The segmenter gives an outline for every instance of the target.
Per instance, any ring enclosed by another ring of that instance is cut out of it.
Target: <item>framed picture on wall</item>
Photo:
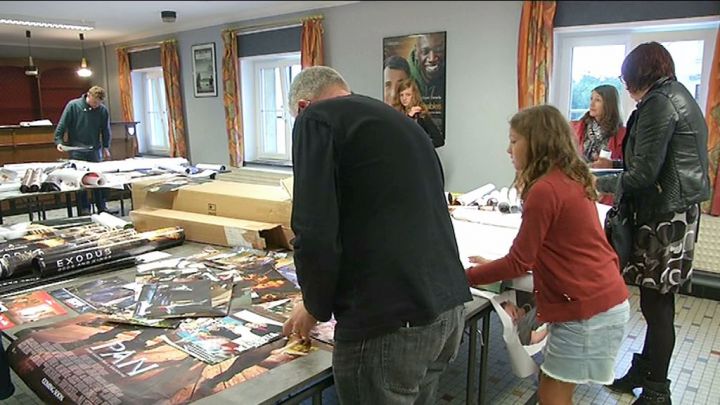
[[[384,101],[391,105],[395,102],[399,102],[399,97],[396,93],[399,83],[407,79],[414,81],[424,103],[433,121],[441,133],[445,134],[446,76],[446,32],[441,32],[412,34],[393,37],[383,38],[383,71]]]
[[[217,96],[216,63],[215,52],[215,43],[209,43],[205,44],[192,45],[192,60],[194,91],[194,97],[212,97]]]

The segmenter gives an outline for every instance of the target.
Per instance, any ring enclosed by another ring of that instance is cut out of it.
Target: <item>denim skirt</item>
[[[548,326],[549,334],[544,351],[544,361],[540,368],[549,377],[564,382],[578,384],[594,383],[599,384],[611,384],[614,379],[614,365],[623,339],[625,335],[625,329],[629,319],[629,304],[626,300],[620,304],[587,320],[552,323]]]

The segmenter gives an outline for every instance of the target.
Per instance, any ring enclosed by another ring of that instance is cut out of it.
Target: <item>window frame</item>
[[[166,107],[163,116],[165,131],[166,129],[164,147],[156,147],[152,144],[149,129],[148,109],[147,102],[148,90],[147,85],[148,75],[154,76],[163,80],[163,87],[164,85],[163,68],[160,66],[137,69],[133,69],[131,73],[133,84],[133,104],[136,116],[137,117],[140,112],[142,116],[136,127],[136,137],[138,140],[138,146],[140,154],[146,154],[162,156],[170,156],[170,150],[169,139],[167,139],[167,128],[169,124],[168,120],[167,101],[164,101]],[[139,89],[140,96],[137,94]],[[137,100],[138,96],[141,100]]]
[[[252,122],[246,122],[250,125],[245,126],[246,144],[250,147],[247,152],[253,152],[246,157],[248,162],[263,163],[285,166],[292,165],[292,127],[294,120],[286,104],[282,111],[285,127],[285,135],[286,153],[271,153],[264,150],[263,118],[260,111],[262,106],[262,82],[260,77],[262,69],[279,67],[283,69],[296,65],[300,65],[300,51],[245,57],[240,58],[241,69],[243,73],[241,87],[250,86],[251,92],[243,91],[243,111],[247,108],[251,115]],[[281,85],[283,97],[288,97],[291,78],[281,75]],[[252,137],[252,142],[247,142],[248,137]],[[246,100],[250,96],[253,100]]]
[[[625,56],[640,43],[652,41],[669,42],[692,40],[704,40],[703,55],[698,103],[704,114],[707,102],[708,84],[719,23],[715,16],[691,18],[663,20],[567,27],[554,28],[554,65],[549,92],[549,99],[566,117],[570,117],[572,81],[572,58],[573,48],[578,46],[625,45]],[[620,95],[621,115],[625,122],[636,105],[626,90]]]

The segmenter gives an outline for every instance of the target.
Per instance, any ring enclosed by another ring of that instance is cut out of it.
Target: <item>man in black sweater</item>
[[[293,130],[294,191],[292,221],[295,251],[294,258],[304,301],[297,302],[283,332],[307,340],[316,321],[328,321],[334,314],[336,321],[333,366],[337,391],[342,403],[434,403],[440,375],[456,355],[464,327],[464,303],[471,298],[458,251],[444,193],[442,167],[431,142],[422,129],[409,118],[377,100],[351,93],[347,84],[337,71],[327,67],[314,67],[303,70],[293,81],[290,91],[290,110],[298,115]]]

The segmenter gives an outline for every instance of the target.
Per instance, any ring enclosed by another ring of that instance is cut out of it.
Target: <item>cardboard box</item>
[[[278,248],[292,249],[282,225],[252,221],[165,209],[140,209],[130,212],[132,221],[138,231],[146,231],[171,226],[181,226],[185,231],[186,239],[192,241],[232,247],[239,246],[252,247],[257,249]]]
[[[214,181],[208,183],[183,187],[177,191],[172,203],[172,210],[189,212],[220,217],[233,218],[282,225],[289,228],[292,208],[292,201],[288,191],[280,185],[272,186],[220,181]],[[166,203],[165,199],[153,203]],[[149,200],[146,196],[146,205]]]
[[[152,176],[133,181],[132,184],[131,192],[133,208],[138,209],[151,207],[154,208],[171,208],[177,192],[178,191],[161,193],[155,193],[149,192],[149,189],[158,184],[169,180],[176,176],[170,175],[162,175],[158,176]]]

